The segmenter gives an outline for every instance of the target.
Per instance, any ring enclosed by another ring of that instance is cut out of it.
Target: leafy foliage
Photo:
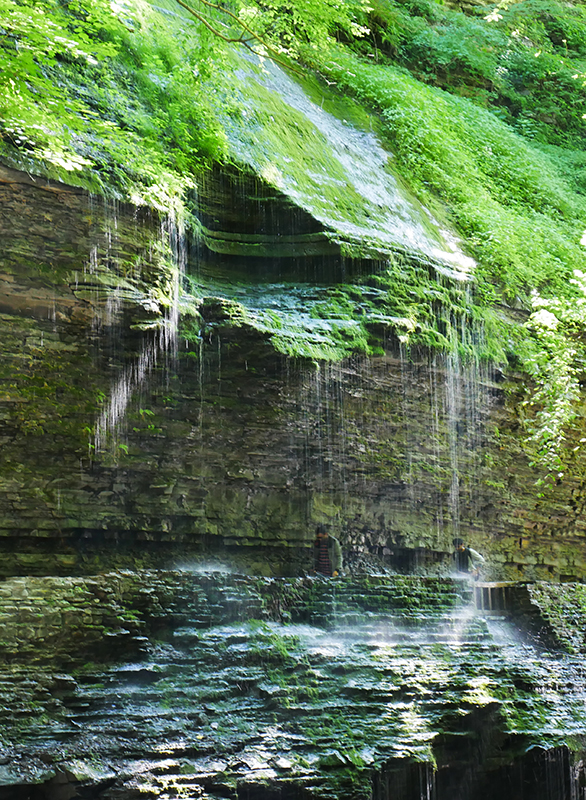
[[[548,292],[574,293],[569,280],[582,265],[583,249],[579,242],[585,203],[573,194],[559,177],[551,161],[491,114],[465,100],[424,85],[397,68],[372,66],[339,51],[321,67],[339,85],[379,111],[395,155],[423,199],[432,206],[440,198],[447,204],[454,219],[479,261],[479,278],[486,283],[479,288],[490,293],[490,286],[496,283],[509,301],[521,298],[528,306],[531,289],[546,286]]]
[[[324,321],[338,319],[332,356],[372,346],[371,332],[377,317],[396,317],[423,342],[441,347],[454,346],[451,330],[455,319],[483,327],[486,353],[519,359],[538,386],[528,410],[529,445],[552,475],[563,473],[564,433],[573,416],[582,376],[583,278],[585,196],[586,70],[586,6],[558,0],[503,0],[493,7],[474,7],[469,13],[429,0],[235,0],[227,5],[206,0],[185,0],[195,16],[173,0],[158,0],[157,9],[140,0],[128,0],[128,4],[97,0],[0,0],[0,157],[22,167],[166,209],[179,205],[205,161],[227,157],[225,138],[209,95],[221,86],[222,103],[239,105],[235,92],[231,92],[226,40],[240,41],[266,57],[311,68],[379,114],[388,145],[420,199],[441,218],[448,217],[467,242],[479,265],[472,303],[443,285],[431,292],[430,280],[413,268],[390,269],[362,287],[343,287],[313,314]],[[282,321],[267,314],[254,322],[290,354],[306,353],[307,332],[295,329],[285,338]],[[503,302],[525,311],[530,320],[520,337],[493,309]],[[356,325],[353,295],[357,290],[368,313]]]
[[[17,5],[13,0],[0,0],[0,12],[2,37],[0,51],[0,73],[4,77],[0,98],[0,115],[3,121],[2,137],[18,147],[35,150],[40,157],[67,170],[79,169],[90,163],[74,151],[70,144],[72,137],[81,127],[77,117],[87,110],[73,98],[66,102],[59,86],[55,85],[47,73],[47,68],[59,59],[69,59],[94,64],[115,52],[114,47],[91,40],[89,32],[79,26],[71,26],[62,13],[50,14],[46,3]],[[65,120],[70,123],[72,133],[66,132]]]
[[[350,39],[361,38],[370,31],[361,23],[370,8],[368,0],[347,0],[343,2],[336,0],[249,0],[228,5],[202,0],[175,0],[223,40],[242,43],[271,57],[282,54],[292,58],[299,58],[303,47],[308,45],[318,49],[330,43],[334,33],[341,32]]]
[[[13,0],[0,0],[3,36],[0,45],[0,63],[3,75],[0,102],[2,155],[21,162],[28,157],[42,164],[48,175],[59,176],[69,172],[68,182],[83,182],[107,192],[113,189],[137,201],[165,208],[173,197],[180,197],[202,159],[223,152],[223,138],[209,110],[202,82],[211,69],[209,42],[203,38],[196,46],[192,38],[167,26],[149,5],[137,2],[130,17],[128,9],[100,0],[91,3],[87,0],[62,5],[56,0],[17,3]]]
[[[538,388],[525,405],[538,410],[526,419],[529,436],[528,443],[533,446],[537,461],[548,468],[546,479],[563,479],[565,466],[563,456],[568,425],[575,418],[580,394],[580,370],[577,364],[583,364],[586,357],[586,348],[583,341],[583,332],[586,325],[586,275],[577,269],[571,283],[579,290],[579,297],[571,300],[562,296],[546,299],[534,292],[532,299],[533,312],[526,325],[533,333],[537,344],[531,357],[526,359],[526,365],[535,379]]]
[[[557,479],[565,470],[564,434],[575,413],[583,364],[581,350],[575,346],[586,323],[579,314],[583,289],[579,278],[584,256],[584,200],[566,179],[581,160],[576,154],[572,162],[557,149],[545,149],[522,136],[489,111],[466,99],[424,84],[400,67],[374,64],[338,48],[311,60],[313,65],[344,91],[351,93],[380,114],[389,143],[404,174],[426,204],[442,213],[440,202],[448,212],[478,261],[472,314],[487,320],[490,307],[501,303],[526,309],[529,315],[536,292],[560,314],[560,329],[555,331],[532,324],[526,327],[524,337],[513,334],[513,325],[491,323],[492,335],[503,344],[502,354],[520,361],[538,384],[531,401],[540,412],[531,416],[527,445],[535,463],[545,466],[548,476]],[[498,348],[489,343],[485,350],[496,353]]]
[[[487,8],[482,6],[470,16],[428,0],[373,0],[369,23],[373,38],[361,44],[362,51],[374,44],[379,59],[392,61],[406,67],[419,79],[471,99],[478,104],[490,108],[524,135],[542,142],[581,147],[586,136],[584,77],[586,53],[586,13],[583,5],[537,0],[501,3],[487,13]]]

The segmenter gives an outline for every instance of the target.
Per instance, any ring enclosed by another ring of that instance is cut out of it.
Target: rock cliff
[[[4,574],[91,572],[102,566],[170,564],[175,558],[222,551],[259,573],[290,574],[302,570],[316,521],[331,521],[349,561],[376,555],[397,569],[450,570],[451,537],[460,533],[488,556],[492,577],[569,578],[585,575],[580,454],[576,454],[576,476],[544,492],[523,451],[514,381],[489,368],[448,355],[403,348],[393,332],[380,327],[380,355],[356,355],[333,364],[283,356],[272,346],[272,334],[242,314],[243,305],[201,280],[201,272],[212,268],[200,245],[178,244],[180,233],[170,222],[129,206],[113,206],[74,189],[6,170],[2,174],[2,309],[1,524]],[[200,297],[178,295],[179,271],[186,268],[200,280]],[[258,273],[239,299],[256,291],[256,304],[277,302]],[[239,286],[242,267],[229,261],[211,266]],[[311,336],[310,315],[303,322]]]

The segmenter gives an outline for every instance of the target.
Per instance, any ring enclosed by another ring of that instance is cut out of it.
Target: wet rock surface
[[[453,356],[403,350],[392,336],[376,356],[354,356],[336,364],[313,364],[279,355],[265,336],[233,317],[230,302],[210,295],[201,306],[201,320],[186,315],[176,336],[151,324],[165,321],[179,262],[176,227],[137,209],[96,200],[76,190],[4,169],[0,174],[4,232],[0,246],[0,328],[0,575],[91,574],[106,569],[174,566],[181,558],[217,555],[253,574],[300,574],[307,568],[307,550],[318,522],[328,522],[341,541],[348,564],[370,557],[402,572],[450,573],[455,530],[488,557],[487,579],[580,579],[586,575],[583,447],[576,448],[571,472],[560,486],[541,487],[523,449],[516,384],[488,367],[463,363]],[[260,305],[274,301],[256,267],[271,271],[271,285],[280,279],[280,263],[254,262],[256,286],[241,285],[241,293],[252,292]],[[571,449],[583,435],[578,425],[567,437]],[[223,262],[214,266],[233,280],[232,266]],[[310,223],[305,218],[294,223],[305,233]],[[189,268],[198,269],[196,247]],[[277,224],[269,213],[265,226]]]
[[[341,541],[348,564],[371,558],[396,570],[449,573],[455,529],[490,559],[485,578],[568,579],[586,575],[582,450],[576,450],[574,472],[558,487],[539,489],[523,448],[515,402],[506,401],[504,376],[475,364],[466,365],[449,356],[403,351],[391,338],[378,356],[355,356],[337,364],[314,365],[278,355],[266,337],[232,318],[229,302],[208,296],[196,325],[184,321],[177,337],[148,325],[164,319],[178,265],[178,229],[129,206],[104,203],[73,189],[4,169],[0,175],[5,231],[0,250],[4,304],[0,309],[0,574],[91,574],[105,569],[174,566],[182,559],[215,555],[254,574],[301,574],[307,567],[307,550],[317,522],[329,522]],[[256,303],[273,302],[257,272]],[[276,222],[267,211],[266,230],[284,225],[282,210]],[[230,279],[229,264],[214,265]]]
[[[172,280],[169,258],[168,230],[156,212],[89,195],[84,191],[0,165],[0,313],[33,319],[81,325],[98,324],[124,312],[137,323],[161,311],[159,305]]]
[[[263,798],[398,798],[404,800],[494,797],[494,786],[503,788],[502,798],[561,800],[575,798],[580,776],[580,743],[585,735],[582,658],[547,649],[523,635],[510,612],[497,615],[477,612],[471,602],[472,590],[468,582],[382,575],[358,578],[278,580],[209,574],[124,572],[84,579],[23,579],[2,584],[20,592],[20,614],[37,612],[37,630],[28,640],[24,624],[17,648],[3,640],[0,789],[3,799],[40,798],[48,800],[196,797]],[[55,627],[53,613],[63,619],[61,640],[41,636]],[[75,624],[67,616],[74,595],[82,599]],[[5,625],[13,601],[0,595]],[[101,638],[101,648],[87,635],[90,630]],[[123,652],[118,645],[120,637],[129,639]],[[29,646],[35,637],[39,644],[36,655]]]

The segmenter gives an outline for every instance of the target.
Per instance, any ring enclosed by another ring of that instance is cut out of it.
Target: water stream
[[[3,694],[0,787],[11,786],[9,800],[102,800],[189,797],[263,800],[325,797],[346,800],[490,800],[579,800],[582,749],[586,700],[584,660],[534,642],[513,619],[479,612],[468,602],[471,587],[461,581],[419,579],[420,574],[450,575],[453,535],[473,535],[490,548],[493,532],[479,510],[496,496],[483,474],[485,433],[494,405],[494,374],[475,357],[482,330],[467,324],[474,265],[456,240],[403,186],[374,128],[354,122],[352,108],[317,85],[299,85],[271,63],[252,58],[238,60],[236,102],[222,113],[234,157],[274,192],[258,202],[263,232],[214,230],[214,234],[283,240],[303,210],[339,252],[318,262],[298,256],[201,256],[209,230],[188,246],[182,225],[170,214],[149,239],[150,254],[131,249],[121,232],[119,207],[88,200],[89,212],[103,219],[103,230],[89,234],[85,261],[75,253],[60,278],[66,299],[39,323],[24,304],[10,319],[15,355],[1,437],[6,460],[6,575],[72,574],[71,584],[19,578],[0,588],[3,653],[7,663],[0,677]],[[426,273],[426,292],[459,287],[462,314],[438,309],[436,322],[449,347],[434,354],[408,341],[418,322],[388,314],[389,287],[375,280],[393,269],[396,280],[414,264]],[[326,521],[343,543],[348,574],[338,582],[306,579],[310,544],[316,522]],[[340,339],[377,330],[378,346],[337,348]],[[91,463],[80,454],[80,431],[95,428]],[[119,588],[143,565],[154,567],[138,588]],[[494,558],[489,569],[505,571],[512,549]],[[230,186],[248,202],[249,175]],[[63,430],[63,407],[75,405],[71,430]],[[212,556],[220,567],[211,578],[201,561]],[[357,284],[348,283],[350,260],[359,263]],[[233,574],[234,563],[243,564],[248,577]],[[317,262],[323,279],[307,279]],[[75,392],[66,394],[74,364]],[[96,394],[104,400],[95,416]]]
[[[147,326],[138,343],[137,353],[129,358],[125,352],[119,354],[122,367],[114,380],[107,399],[95,425],[94,448],[97,453],[107,450],[116,460],[120,447],[127,449],[127,445],[120,441],[125,432],[125,418],[131,402],[162,360],[164,372],[168,377],[175,371],[178,343],[178,330],[187,252],[186,238],[182,223],[178,224],[172,214],[160,222],[160,246],[169,254],[170,262],[168,267],[170,282],[167,292],[167,305],[162,315],[153,325]],[[117,340],[123,340],[123,324],[121,318],[124,302],[115,288],[108,295],[105,316],[100,314],[97,301],[94,323],[107,330],[107,338],[116,346]],[[88,268],[90,275],[97,270],[95,247],[91,253]],[[108,232],[110,242],[116,231],[116,214],[107,216],[112,218],[112,225]],[[108,260],[109,247],[104,259]]]
[[[247,88],[241,117],[224,119],[232,147],[242,161],[251,165],[265,178],[334,232],[334,236],[363,247],[367,243],[430,258],[443,266],[444,273],[466,280],[475,263],[462,252],[455,235],[444,230],[427,209],[423,208],[401,183],[392,166],[392,155],[383,148],[375,132],[357,127],[350,102],[344,103],[324,86],[312,87],[314,94],[321,95],[321,104],[312,100],[307,91],[274,63],[264,60],[261,67],[254,56],[245,56],[249,63],[236,71],[238,81]],[[279,100],[302,117],[307,130],[302,130],[293,116],[285,140],[279,137],[286,113],[279,120],[265,109],[268,94],[271,106]],[[295,159],[287,155],[287,147],[297,154]],[[351,120],[340,118],[345,109]],[[270,135],[273,126],[277,135]],[[263,127],[265,136],[257,129]]]

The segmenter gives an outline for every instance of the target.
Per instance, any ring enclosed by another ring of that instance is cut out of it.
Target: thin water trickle
[[[404,476],[406,484],[406,493],[407,501],[413,506],[415,500],[413,472],[413,462],[415,450],[420,448],[420,442],[413,438],[409,417],[412,407],[413,399],[409,396],[413,378],[412,373],[409,352],[404,342],[400,342],[399,349],[399,356],[401,376],[401,407],[403,419],[404,441],[403,445],[405,465]]]
[[[431,454],[432,464],[436,470],[437,477],[434,482],[438,498],[435,505],[435,546],[441,549],[444,537],[444,509],[443,504],[439,498],[441,494],[439,490],[441,486],[441,477],[439,473],[442,462],[440,411],[440,397],[441,389],[436,356],[430,356],[429,363],[429,395],[430,399],[429,410],[429,416],[431,432]]]
[[[448,434],[448,446],[451,480],[448,495],[448,509],[453,535],[458,537],[460,533],[460,487],[459,464],[459,429],[460,413],[462,405],[462,383],[461,364],[457,348],[453,348],[451,352],[445,357],[446,381],[445,386],[445,402],[446,406],[445,415]]]
[[[160,225],[161,248],[169,254],[168,294],[167,305],[155,328],[144,331],[140,339],[137,356],[129,363],[124,364],[120,373],[113,382],[109,396],[95,425],[94,446],[97,453],[109,448],[112,455],[116,456],[119,445],[118,440],[129,405],[134,395],[164,358],[164,368],[167,381],[177,356],[180,297],[185,267],[187,250],[183,226],[178,224],[170,214]],[[110,331],[115,353],[120,334],[117,328],[123,304],[118,292],[115,288],[109,293],[106,305],[106,312],[100,320],[100,325]],[[115,219],[107,229],[107,238],[110,247],[117,228]],[[91,252],[89,267],[90,271],[99,267],[92,259],[97,259],[97,252],[94,247]]]
[[[95,433],[95,448],[97,452],[103,451],[110,437],[116,445],[121,424],[124,419],[131,399],[135,392],[144,382],[146,377],[150,375],[157,364],[159,354],[165,350],[167,340],[165,335],[157,332],[151,341],[142,343],[140,353],[134,362],[124,367],[121,374],[110,389],[110,395],[96,424]]]

